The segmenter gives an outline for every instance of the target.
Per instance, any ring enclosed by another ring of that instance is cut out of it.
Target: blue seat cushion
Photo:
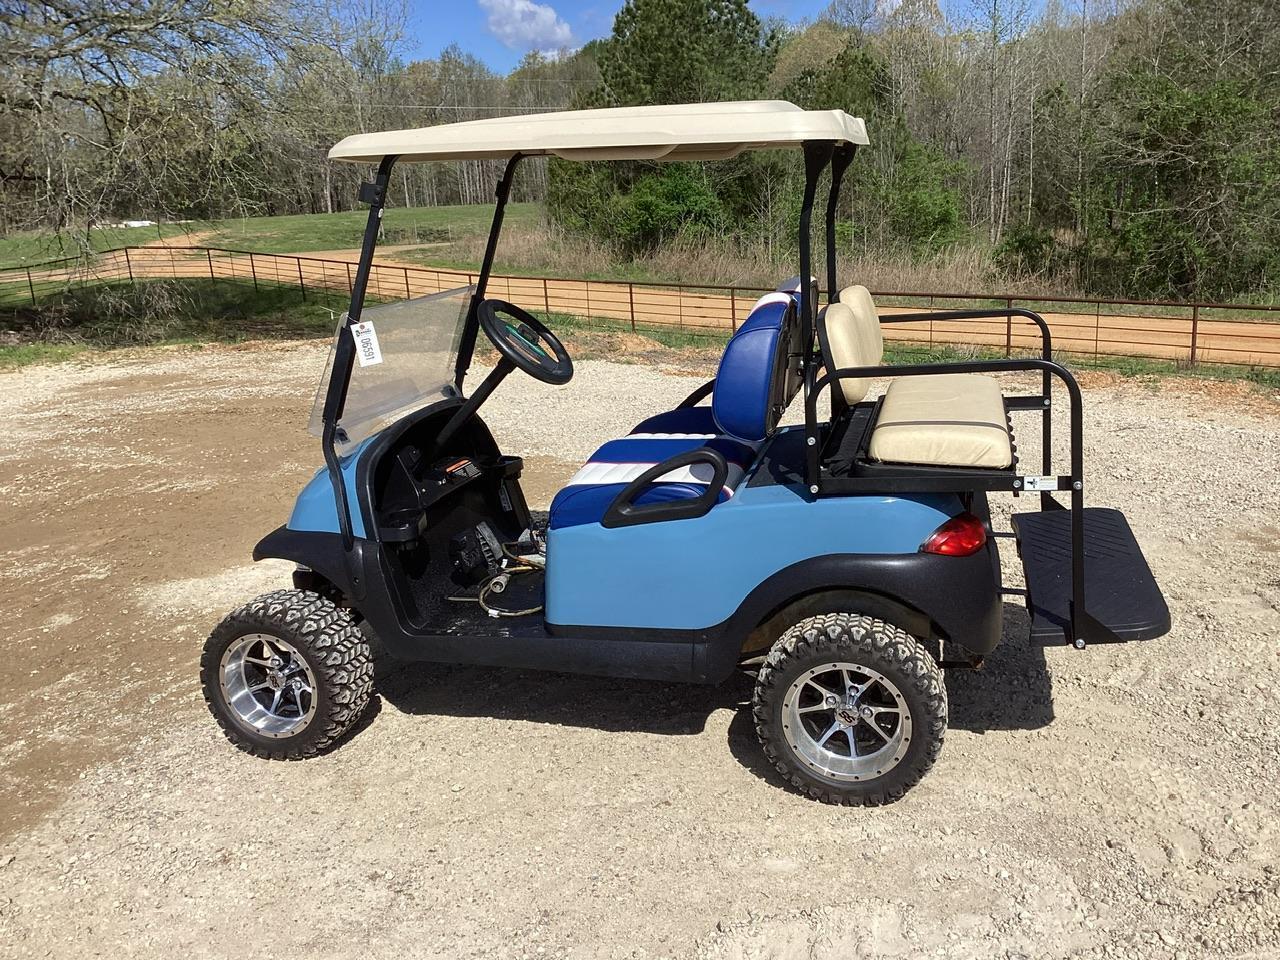
[[[775,377],[780,371],[781,352],[786,350],[784,330],[789,317],[793,316],[794,300],[789,294],[779,292],[762,297],[748,318],[729,341],[719,364],[712,399],[713,416],[721,432],[745,441],[756,442],[764,440],[773,428],[772,400],[775,392]]]
[[[673,456],[707,446],[721,453],[729,466],[728,475],[717,499],[718,503],[728,499],[755,457],[757,447],[728,437],[708,435],[674,435],[644,433],[611,441],[600,447],[553,500],[550,508],[549,529],[553,530],[601,521],[610,505],[627,485],[653,466]],[[647,487],[635,500],[637,505],[701,497],[714,473],[710,464],[698,463],[671,471]]]
[[[698,433],[712,435],[728,432],[752,442],[764,439],[759,407],[768,403],[767,397],[772,381],[774,354],[788,305],[798,303],[799,278],[791,278],[777,292],[760,297],[727,346],[718,373],[711,406],[679,408],[654,415],[638,423],[631,433]],[[731,396],[717,406],[717,394],[723,391]],[[723,424],[717,420],[722,415],[727,422]]]
[[[710,405],[679,408],[654,415],[640,422],[631,432],[634,434],[645,433],[696,434],[713,436],[719,433]]]

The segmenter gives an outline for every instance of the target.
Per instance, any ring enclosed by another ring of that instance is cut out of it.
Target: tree
[[[603,101],[613,105],[672,104],[752,99],[760,94],[778,51],[777,33],[764,27],[744,0],[627,0],[615,18],[612,35],[601,47],[599,58]]]
[[[83,227],[95,219],[128,213],[202,215],[230,199],[261,193],[266,181],[261,163],[269,153],[274,109],[262,92],[278,89],[281,80],[307,73],[311,64],[349,64],[397,31],[394,17],[370,20],[335,1],[321,8],[285,0],[129,0],[67,0],[27,3],[0,1],[0,186],[8,228],[40,221],[56,228]]]
[[[1252,0],[1169,0],[1160,28],[1110,79],[1106,87],[1107,111],[1099,132],[1105,175],[1095,187],[1091,207],[1100,221],[1090,233],[1096,240],[1084,253],[1103,274],[1103,281],[1127,290],[1205,298],[1227,298],[1251,290],[1260,278],[1275,277],[1280,269],[1280,74],[1276,72],[1277,20],[1273,6]]]
[[[947,160],[937,149],[924,145],[914,138],[894,108],[890,71],[870,46],[854,36],[830,63],[800,75],[787,92],[788,98],[809,109],[839,109],[864,118],[869,127],[871,144],[864,148],[849,171],[842,195],[852,221],[860,226],[865,241],[874,236],[877,248],[892,250],[904,248],[915,253],[932,253],[954,241],[964,232],[961,204],[954,182],[960,178],[961,165]]]
[[[750,99],[760,96],[776,58],[779,40],[775,31],[765,27],[742,0],[627,0],[615,20],[612,34],[594,50],[601,85],[578,101],[587,106],[665,104]],[[549,165],[548,210],[564,228],[592,233],[632,253],[675,235],[743,221],[753,207],[759,168],[755,157],[744,157],[716,165],[610,164],[602,167],[553,161]],[[664,228],[655,223],[658,215],[670,219]]]

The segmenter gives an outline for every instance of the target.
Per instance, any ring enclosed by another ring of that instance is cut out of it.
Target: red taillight
[[[947,521],[933,532],[920,548],[922,552],[947,556],[968,556],[974,554],[985,545],[987,537],[985,526],[978,517],[970,513],[961,513]]]

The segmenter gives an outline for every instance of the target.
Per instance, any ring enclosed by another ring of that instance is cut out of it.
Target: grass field
[[[195,228],[196,224],[162,224],[157,226],[128,228],[97,227],[87,232],[71,233],[26,232],[0,237],[0,268],[42,263],[64,257],[77,256],[87,248],[94,253],[130,245],[142,245],[178,235]]]
[[[274,253],[295,253],[360,247],[366,220],[366,211],[357,210],[340,213],[271,217],[221,221],[203,226],[215,232],[203,241],[205,245]],[[382,245],[411,243],[445,243],[485,235],[489,229],[493,208],[486,204],[447,206],[428,208],[388,208],[384,216]],[[540,205],[532,203],[512,203],[507,208],[505,224],[517,226],[533,223],[540,215]]]
[[[200,244],[269,253],[294,253],[352,248],[360,246],[367,215],[362,209],[331,214],[299,215],[182,223],[136,228],[95,228],[86,233],[22,233],[0,238],[0,268],[33,264],[77,254],[87,247],[95,252],[130,245],[142,245],[162,239],[198,236]],[[446,244],[485,235],[489,227],[493,206],[481,204],[417,208],[388,208],[384,216],[382,244],[427,243]],[[533,203],[512,203],[507,207],[506,224],[518,227],[535,223],[541,215],[541,206]]]
[[[38,313],[26,307],[0,309],[0,328],[11,331],[16,342],[0,346],[0,370],[34,363],[64,360],[89,350],[146,345],[329,337],[345,304],[337,300],[313,297],[303,303],[296,289],[264,285],[259,291],[248,283],[225,280],[157,280],[142,284],[117,283],[67,292],[52,310],[45,304]]]

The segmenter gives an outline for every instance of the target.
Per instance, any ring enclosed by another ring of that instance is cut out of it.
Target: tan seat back
[[[826,307],[819,316],[819,337],[824,356],[824,362],[829,370],[880,365],[883,358],[883,339],[877,312],[869,291],[863,285],[853,285],[841,291],[839,301]],[[839,385],[848,404],[856,404],[865,398],[871,382],[866,379],[845,379]]]

